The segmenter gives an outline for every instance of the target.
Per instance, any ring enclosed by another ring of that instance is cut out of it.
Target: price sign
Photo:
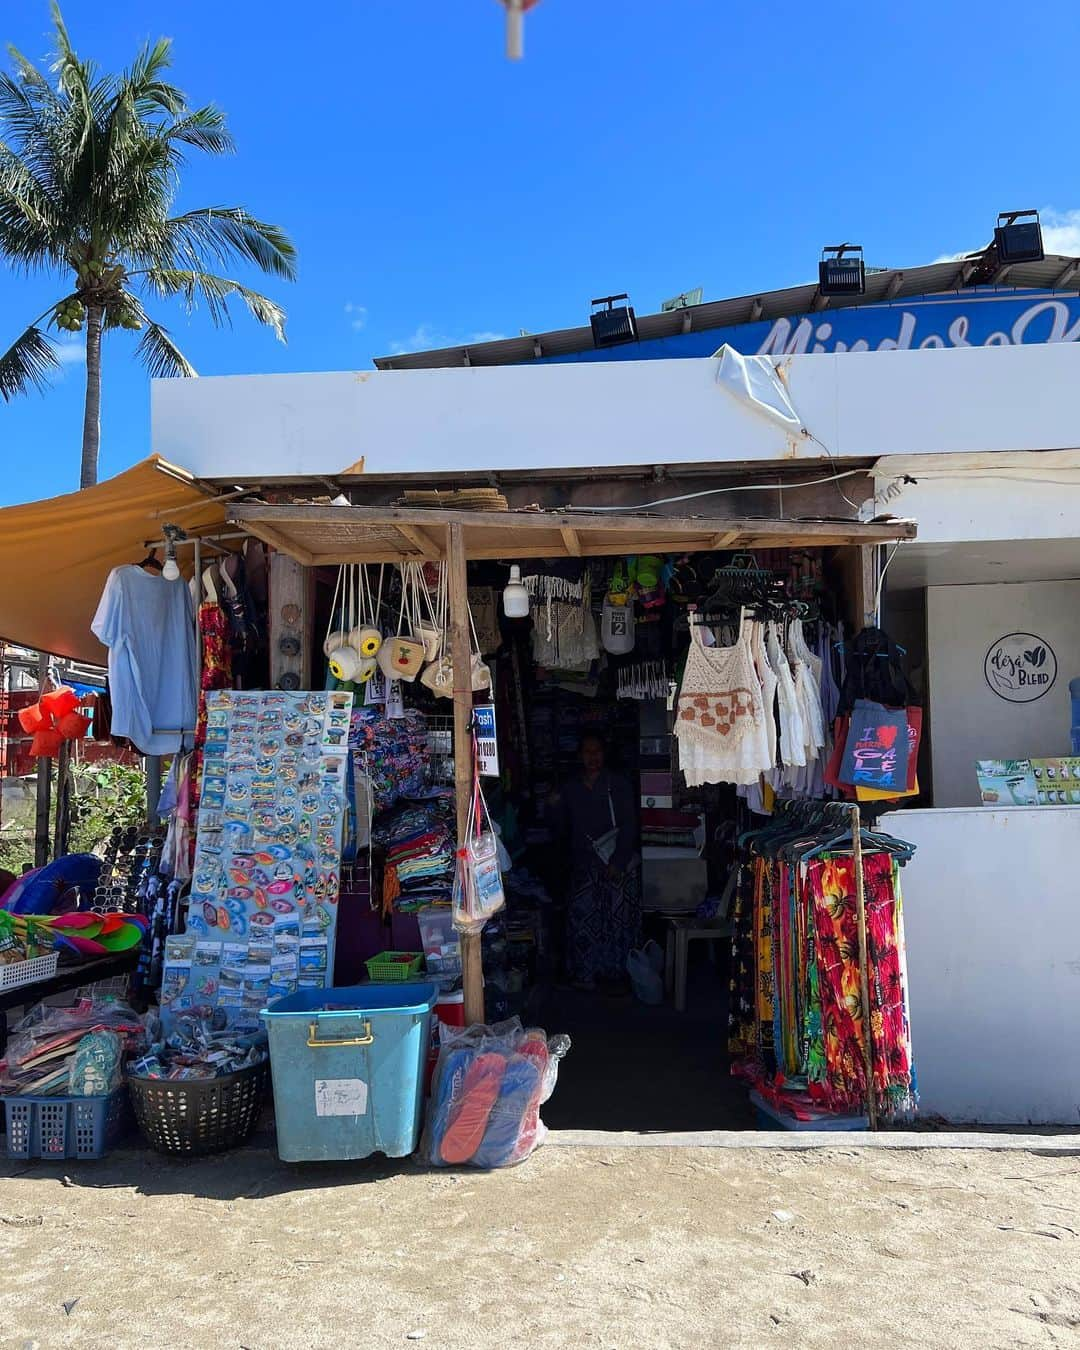
[[[499,777],[499,765],[495,708],[494,704],[486,704],[475,707],[473,711],[475,739],[479,772],[482,777]]]

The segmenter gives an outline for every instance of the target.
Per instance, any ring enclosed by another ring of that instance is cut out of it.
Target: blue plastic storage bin
[[[123,1085],[107,1095],[83,1097],[13,1096],[4,1098],[8,1159],[99,1159],[134,1127],[134,1122],[127,1085]]]
[[[425,983],[365,984],[346,988],[302,990],[282,998],[262,1011],[269,1039],[279,1157],[285,1161],[352,1160],[380,1152],[394,1158],[411,1154],[417,1145],[422,1114],[423,1074],[429,1043],[430,1016],[438,993],[435,984]]]

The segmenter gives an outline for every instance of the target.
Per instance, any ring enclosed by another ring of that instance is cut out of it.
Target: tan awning
[[[454,522],[463,525],[467,556],[471,559],[554,558],[711,551],[721,549],[802,547],[884,543],[914,538],[917,526],[906,519],[873,524],[851,521],[695,518],[596,513],[493,512],[322,505],[271,505],[244,503],[231,506],[230,517],[256,536],[308,566],[440,558],[446,550],[446,527]]]
[[[110,570],[119,565],[139,562],[146,554],[146,542],[161,539],[163,523],[173,521],[192,534],[204,533],[226,523],[226,505],[210,496],[184,471],[153,455],[111,479],[78,492],[0,510],[0,634],[11,642],[77,660],[105,664],[106,652],[89,628]]]

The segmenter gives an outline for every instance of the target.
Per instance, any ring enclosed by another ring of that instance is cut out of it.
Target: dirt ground
[[[549,1145],[518,1169],[492,1174],[434,1172],[383,1162],[302,1169],[282,1165],[268,1148],[185,1164],[125,1150],[96,1165],[0,1164],[0,1344],[21,1350],[213,1347],[217,1350],[352,1350],[423,1344],[425,1350],[589,1346],[642,1350],[665,1347],[1039,1347],[1080,1343],[1080,1157],[1027,1152],[621,1148],[574,1148]]]

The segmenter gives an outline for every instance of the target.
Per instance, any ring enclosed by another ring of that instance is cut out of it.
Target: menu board
[[[170,1011],[222,1008],[254,1014],[270,1000],[301,987],[324,987],[332,982],[347,767],[347,742],[353,699],[352,693],[270,691],[216,691],[207,695],[207,728],[195,859],[186,932],[167,941],[161,1002]]]

